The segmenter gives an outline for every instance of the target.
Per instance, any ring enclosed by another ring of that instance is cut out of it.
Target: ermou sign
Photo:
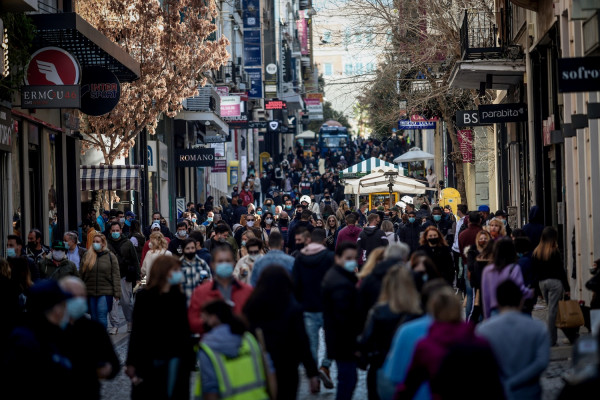
[[[23,86],[21,89],[21,108],[26,109],[71,108],[79,108],[81,103],[80,89],[80,85],[53,85],[47,86]]]
[[[557,60],[558,70],[558,90],[560,93],[581,92],[587,92],[600,91],[600,57],[586,57],[582,58],[563,58]]]
[[[176,149],[175,158],[175,163],[176,167],[211,167],[215,166],[215,148],[197,148],[195,149]]]

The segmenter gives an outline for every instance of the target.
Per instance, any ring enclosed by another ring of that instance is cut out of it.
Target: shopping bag
[[[560,300],[558,303],[558,310],[555,324],[557,328],[574,328],[579,327],[584,325],[585,321],[580,307],[578,301],[574,300]]]

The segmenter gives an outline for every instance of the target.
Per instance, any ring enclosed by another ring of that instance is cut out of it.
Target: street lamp
[[[400,173],[396,170],[392,170],[384,172],[384,176],[388,179],[389,183],[388,182],[389,194],[389,206],[390,210],[391,210],[393,206],[392,204],[393,200],[392,201],[393,192],[394,180],[399,174]]]

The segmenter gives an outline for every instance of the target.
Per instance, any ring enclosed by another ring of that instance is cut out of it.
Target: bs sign
[[[488,125],[490,124],[480,123],[479,116],[479,110],[462,110],[456,112],[456,123],[457,127],[464,127],[481,126]]]

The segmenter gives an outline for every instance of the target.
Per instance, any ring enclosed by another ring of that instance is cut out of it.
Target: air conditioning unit
[[[206,86],[198,88],[198,93],[196,96],[185,99],[182,103],[184,109],[188,111],[195,111],[214,112],[219,113],[220,107],[220,96],[215,90],[213,86],[206,85]]]

